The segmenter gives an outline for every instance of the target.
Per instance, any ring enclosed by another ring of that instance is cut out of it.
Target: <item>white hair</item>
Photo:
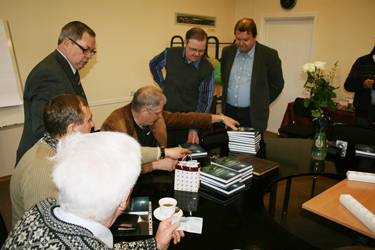
[[[54,181],[58,189],[58,202],[63,209],[83,217],[89,218],[99,222],[107,220],[113,215],[121,202],[131,190],[138,178],[141,170],[141,157],[140,146],[136,140],[126,134],[117,132],[99,132],[86,134],[75,133],[66,137],[64,140],[59,142],[56,155],[52,158],[56,163],[52,175]]]

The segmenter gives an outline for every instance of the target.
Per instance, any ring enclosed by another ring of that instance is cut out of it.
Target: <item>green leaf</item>
[[[305,98],[304,101],[304,106],[306,109],[309,105],[311,101],[309,98]]]

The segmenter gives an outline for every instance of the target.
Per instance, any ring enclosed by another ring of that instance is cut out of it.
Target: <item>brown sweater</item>
[[[198,128],[198,129],[211,127],[212,123],[212,115],[204,113],[196,113],[192,112],[188,113],[171,113],[163,110],[163,117],[158,119],[150,128],[155,138],[161,146],[167,147],[167,130],[184,129],[189,129]],[[130,104],[127,105],[112,112],[110,116],[105,120],[101,128],[102,131],[114,131],[126,133],[134,138],[138,140],[136,132],[134,126],[133,117],[131,111]],[[152,163],[142,164],[142,173],[144,173],[152,171]]]

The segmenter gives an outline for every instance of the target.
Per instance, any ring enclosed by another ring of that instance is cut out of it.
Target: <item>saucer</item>
[[[161,214],[160,207],[159,207],[155,209],[153,213],[154,217],[159,220],[162,221],[170,217],[168,216],[164,216],[166,215]],[[180,209],[181,210],[173,215],[175,217],[181,217],[183,215],[183,211]]]

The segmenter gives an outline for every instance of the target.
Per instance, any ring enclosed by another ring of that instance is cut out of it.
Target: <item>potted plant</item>
[[[328,74],[324,74],[326,62],[317,61],[313,63],[306,63],[303,67],[303,72],[307,73],[308,77],[306,82],[303,87],[306,88],[310,94],[310,98],[305,98],[304,105],[307,108],[311,102],[315,109],[311,111],[313,116],[317,123],[317,131],[314,140],[312,150],[312,158],[322,160],[326,157],[327,152],[327,148],[326,131],[329,125],[332,121],[332,119],[324,116],[324,111],[327,107],[332,110],[336,110],[336,107],[332,99],[336,97],[336,93],[334,93],[334,90],[339,88],[331,85],[332,80],[335,75],[338,62],[335,63],[332,69]]]

